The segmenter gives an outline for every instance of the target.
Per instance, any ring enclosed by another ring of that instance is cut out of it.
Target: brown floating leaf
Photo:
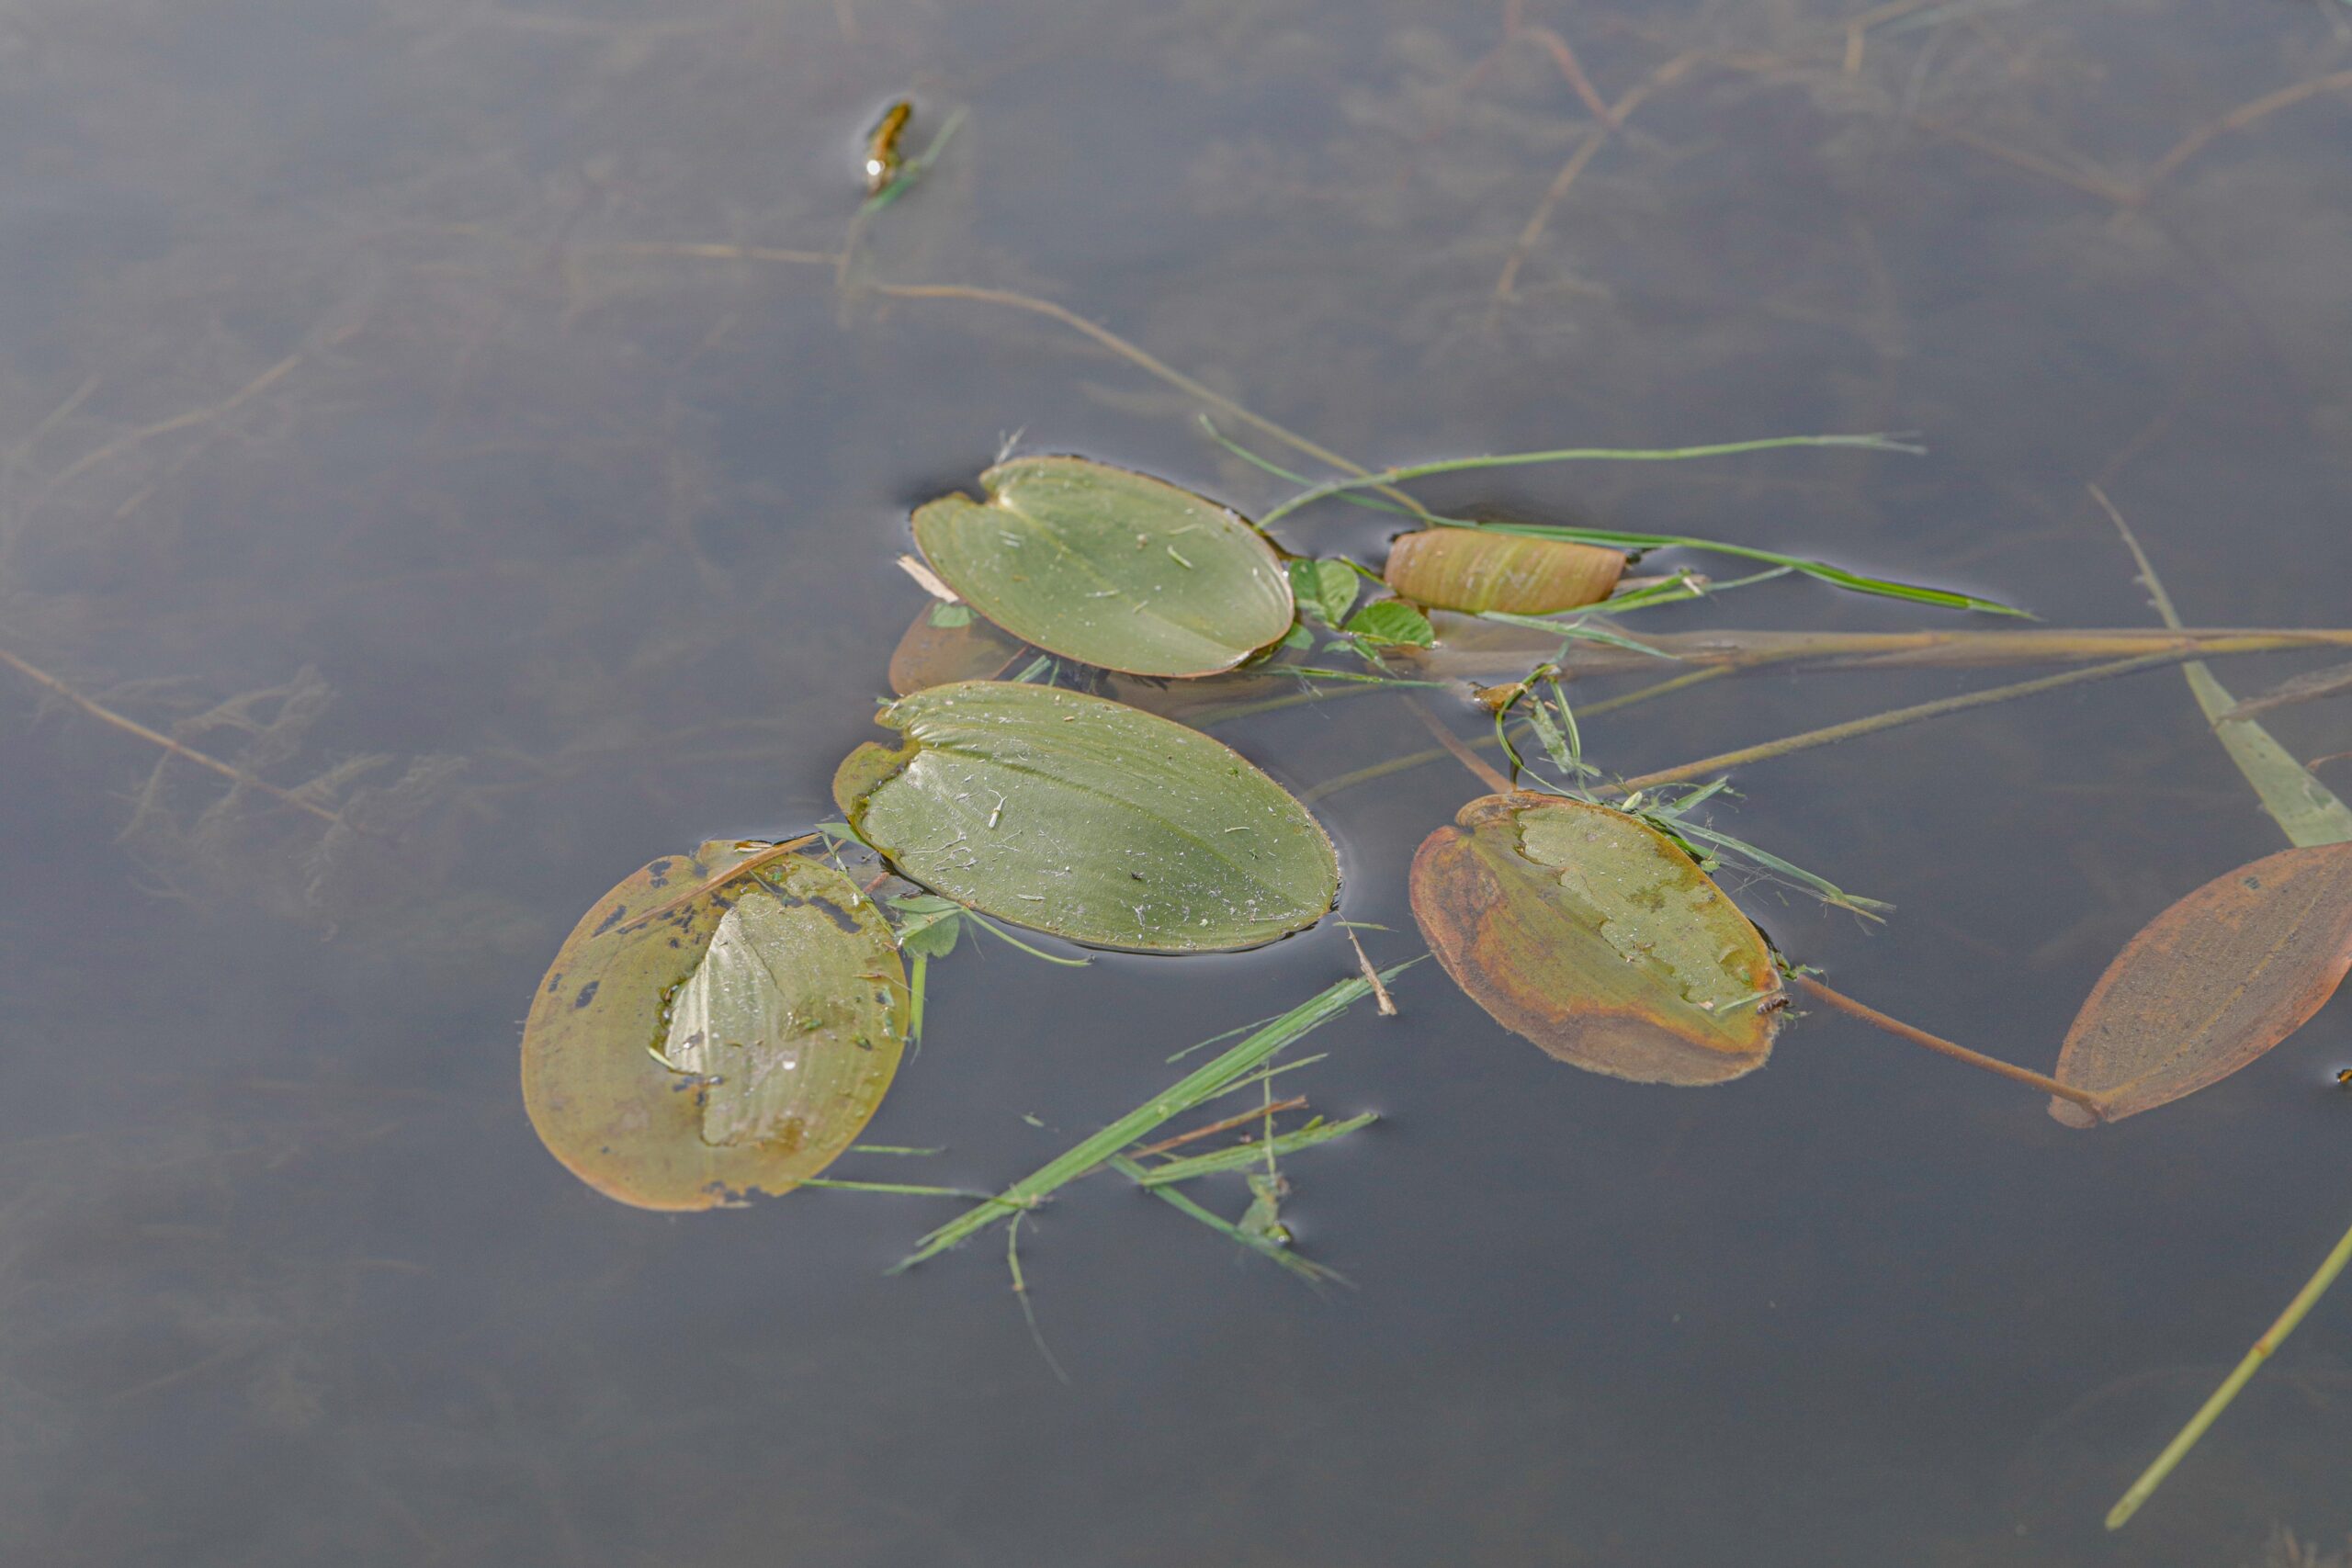
[[[2334,843],[2283,851],[2232,871],[2183,897],[2143,929],[2107,969],[2081,1010],[2063,1046],[2054,1077],[2100,1096],[2109,1122],[2170,1102],[2230,1075],[2281,1042],[2325,1003],[2352,965],[2352,843]],[[2050,1113],[2070,1127],[2095,1124],[2081,1108],[2053,1098]]]
[[[1004,671],[1023,646],[963,604],[933,604],[919,611],[888,661],[888,678],[893,691],[899,695],[966,680],[991,679]]]
[[[1756,929],[1681,849],[1644,823],[1606,807],[1526,792],[1475,799],[1423,842],[1412,864],[1409,897],[1424,938],[1453,980],[1498,1021],[1561,1060],[1612,1077],[1690,1087],[1728,1080],[1765,1065],[1783,1014],[1782,981],[1769,948]]]
[[[629,919],[745,859],[760,846],[718,842],[651,863],[595,903],[562,946],[534,998],[521,1048],[525,1106],[544,1144],[577,1177],[616,1201],[660,1210],[705,1210],[750,1191],[782,1192],[820,1171],[854,1141],[889,1087],[906,1037],[908,993],[903,964],[882,912],[838,869],[791,856],[645,922]]]
[[[1406,534],[1393,542],[1384,572],[1385,581],[1401,597],[1425,606],[1474,613],[1494,610],[1515,614],[1544,615],[1599,603],[1612,592],[1626,563],[1623,552],[1569,542],[1453,527],[1437,527]]]

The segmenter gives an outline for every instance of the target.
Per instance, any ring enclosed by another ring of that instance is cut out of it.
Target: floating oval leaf
[[[903,733],[898,750],[868,742],[843,761],[833,782],[835,799],[858,834],[910,880],[989,914],[1088,943],[1146,952],[1200,952],[1252,947],[1311,925],[1331,908],[1339,879],[1331,841],[1302,805],[1239,755],[1207,736],[1124,705],[1053,687],[978,681],[918,693],[885,708],[878,721]]]
[[[595,904],[564,943],[535,998],[522,1042],[525,1105],[543,1143],[572,1173],[608,1196],[643,1208],[703,1210],[752,1191],[782,1192],[820,1171],[854,1142],[889,1087],[907,1034],[905,971],[883,915],[846,875],[824,863],[791,856],[650,920],[631,920],[745,858],[751,850],[718,842],[650,863]]]
[[[887,674],[893,691],[902,695],[930,687],[967,680],[990,678],[1003,671],[1020,652],[1022,645],[991,624],[972,615],[967,605],[933,604],[919,612],[893,652]]]
[[[1154,478],[1076,457],[1032,457],[1000,464],[981,475],[985,504],[957,492],[927,503],[912,513],[916,542],[936,573],[981,614],[1023,641],[1074,660],[1128,673],[1167,676],[1205,675],[1232,668],[1285,636],[1295,607],[1287,573],[1264,536],[1230,510]]]
[[[2328,1000],[2352,964],[2352,842],[2281,851],[2219,877],[2175,903],[2134,936],[2097,983],[2065,1039],[2053,1077],[2099,1096],[2109,1122],[2177,1100],[2246,1066],[2293,1032]],[[2095,1124],[2084,1109],[2053,1097],[2050,1113],[2071,1127]]]
[[[1619,811],[1555,797],[1517,792],[1474,800],[1424,841],[1412,863],[1409,900],[1425,939],[1456,984],[1499,1022],[1558,1058],[1594,1071],[1634,1080],[1691,1086],[1724,1081],[1765,1065],[1783,1014],[1781,974],[1761,935],[1688,855],[1654,829]]]
[[[1458,527],[1436,527],[1406,534],[1393,542],[1384,572],[1385,580],[1399,596],[1429,607],[1475,613],[1494,611],[1541,615],[1599,603],[1612,592],[1626,563],[1623,552],[1577,543]]]

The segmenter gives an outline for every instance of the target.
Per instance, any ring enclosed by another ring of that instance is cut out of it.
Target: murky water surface
[[[1793,1025],[1767,1072],[1710,1091],[1634,1087],[1576,1073],[1501,1032],[1425,964],[1400,985],[1401,1019],[1351,1016],[1296,1081],[1330,1114],[1380,1110],[1378,1129],[1293,1163],[1300,1245],[1356,1282],[1325,1298],[1109,1180],[1080,1185],[1022,1235],[1041,1359],[992,1241],[886,1279],[937,1202],[824,1191],[690,1218],[633,1213],[574,1182],[535,1141],[514,1085],[517,1021],[575,914],[633,866],[709,836],[791,832],[819,818],[920,594],[894,567],[908,503],[966,481],[1007,442],[1129,462],[1261,511],[1286,491],[1204,437],[1202,395],[1109,350],[1086,322],[1350,460],[1881,428],[1926,432],[1928,457],[1796,452],[1708,465],[1552,468],[1430,487],[1449,506],[1755,541],[2003,596],[2064,626],[2144,626],[2152,613],[2084,482],[2104,482],[2196,623],[2342,626],[2352,551],[2352,104],[2344,79],[2183,141],[2264,96],[2352,69],[2352,13],[2340,3],[1589,6],[1344,3],[985,4],[16,1],[0,22],[0,650],[308,804],[240,786],[0,671],[0,1556],[49,1564],[1578,1563],[2237,1564],[2278,1527],[2332,1544],[2352,1530],[2352,1300],[2327,1303],[2126,1537],[2101,1536],[2104,1508],[2352,1218],[2347,1003],[2222,1087],[2116,1129],[2067,1132],[2029,1093],[1819,1014]],[[1787,952],[1919,1023],[2039,1066],[2120,943],[2177,895],[2281,840],[2163,670],[1750,767],[1724,826],[1899,909],[1883,931],[1761,887],[1747,902]],[[930,1032],[869,1136],[946,1149],[922,1179],[996,1185],[1165,1083],[1170,1051],[1287,1006],[1353,966],[1333,926],[1248,956],[1050,968],[989,944],[935,966]],[[1747,677],[1591,719],[1588,754],[1628,773],[1997,679],[1934,671]],[[1478,787],[1448,762],[1320,800],[1375,957],[1417,952],[1401,886],[1412,845]],[[1295,788],[1427,743],[1406,711],[1377,696],[1271,714],[1221,732]],[[1789,581],[1653,616],[1657,627],[1899,628],[1951,619]],[[968,118],[923,184],[858,228],[860,135],[902,93],[920,144],[957,105]],[[1385,520],[1331,507],[1284,528],[1301,548],[1377,548]],[[2274,716],[2303,758],[2352,749],[2341,702]],[[1600,149],[1555,38],[1624,123]],[[2245,693],[2315,660],[2230,663]],[[1222,405],[1221,429],[1323,473]]]

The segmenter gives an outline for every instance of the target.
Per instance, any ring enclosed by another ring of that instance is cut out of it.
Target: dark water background
[[[555,942],[602,889],[657,853],[816,820],[919,595],[893,567],[908,503],[969,479],[1006,438],[1136,464],[1260,511],[1282,492],[1200,435],[1196,402],[1048,317],[981,301],[882,296],[869,283],[967,283],[1049,299],[1354,460],[1867,428],[1927,432],[1927,458],[1802,452],[1707,466],[1553,468],[1429,491],[1449,504],[1744,539],[2000,594],[2065,626],[2152,619],[2083,483],[2103,476],[2195,623],[2343,625],[2352,538],[2352,101],[2324,92],[2221,136],[2122,200],[2182,136],[2267,92],[2352,67],[2352,9],[2335,0],[1923,5],[1848,35],[1859,4],[1530,4],[1611,98],[1676,65],[1559,200],[1499,299],[1497,277],[1590,118],[1543,43],[1493,6],[1251,0],[477,5],[451,0],[12,0],[0,6],[0,649],[288,787],[374,757],[342,786],[357,840],[223,783],[0,674],[0,1562],[32,1564],[1675,1564],[2250,1563],[2275,1527],[2338,1544],[2352,1529],[2352,1300],[2330,1301],[2124,1537],[2097,1519],[2352,1217],[2346,1003],[2226,1085],[2117,1129],[2065,1132],[2030,1094],[1819,1015],[1792,1028],[1768,1072],[1706,1092],[1624,1086],[1552,1064],[1420,969],[1395,1021],[1351,1015],[1301,1080],[1326,1111],[1383,1111],[1379,1129],[1294,1163],[1301,1244],[1358,1283],[1326,1299],[1108,1181],[1078,1188],[1023,1235],[1029,1284],[1065,1387],[1032,1348],[993,1243],[884,1279],[936,1203],[825,1191],[691,1218],[630,1212],[575,1183],[534,1140],[514,1087],[517,1020]],[[2173,897],[2282,842],[2166,671],[1752,767],[1724,826],[1900,909],[1883,931],[1760,889],[1749,905],[1791,953],[1917,1022],[2041,1066],[2107,958]],[[1351,966],[1329,928],[1240,958],[1046,968],[994,945],[937,966],[930,1033],[868,1136],[949,1148],[925,1179],[1001,1183],[1159,1088],[1176,1047],[1287,1006]],[[1994,680],[1920,671],[1744,678],[1590,722],[1589,753],[1627,773]],[[1449,765],[1323,802],[1379,957],[1417,950],[1400,889],[1410,847],[1474,788]],[[970,118],[931,179],[867,225],[846,288],[822,263],[687,254],[693,244],[833,252],[858,204],[858,135],[898,94]],[[1376,698],[1231,726],[1226,737],[1297,786],[1424,742]],[[1784,582],[1645,625],[1892,628],[1949,619]],[[2352,749],[2342,704],[2275,716],[2300,756]],[[1376,549],[1383,528],[1342,509],[1299,520],[1295,543]],[[2314,660],[2222,666],[2248,694]]]

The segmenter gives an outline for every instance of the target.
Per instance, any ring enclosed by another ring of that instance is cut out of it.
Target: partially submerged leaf
[[[1436,637],[1429,619],[1413,606],[1395,599],[1384,599],[1363,606],[1346,621],[1344,630],[1366,641],[1380,645],[1425,649],[1432,646]]]
[[[897,750],[868,742],[845,760],[834,777],[834,797],[857,833],[910,880],[995,917],[1096,945],[1149,952],[1216,951],[1255,946],[1311,925],[1330,908],[1339,885],[1336,854],[1322,829],[1292,795],[1231,750],[1201,733],[1115,702],[1049,687],[973,681],[902,697],[877,716],[904,738]]]
[[[525,1107],[548,1149],[586,1183],[620,1201],[664,1211],[706,1209],[753,1191],[781,1192],[819,1173],[855,1140],[889,1087],[906,1037],[907,991],[904,968],[881,912],[843,873],[816,861],[790,857],[647,922],[629,919],[747,857],[749,848],[718,842],[651,863],[593,906],[560,949],[535,998],[522,1040]]]
[[[1423,842],[1411,866],[1410,902],[1425,939],[1456,984],[1499,1022],[1560,1059],[1596,1072],[1634,1080],[1695,1086],[1728,1080],[1764,1066],[1781,1022],[1785,999],[1779,970],[1761,935],[1684,852],[1649,826],[1614,809],[1552,796],[1516,792],[1475,799]]]
[[[917,508],[912,520],[917,544],[938,575],[991,622],[1042,649],[1084,663],[1133,674],[1176,676],[1211,674],[1232,668],[1284,637],[1295,614],[1289,577],[1269,541],[1231,510],[1154,478],[1073,457],[1014,458],[981,474],[985,503],[956,492]]]
[[[992,678],[1001,673],[1021,651],[1021,643],[959,604],[933,604],[918,613],[891,656],[888,674],[892,690],[900,694],[964,680]]]
[[[1384,572],[1385,581],[1400,597],[1429,607],[1471,613],[1496,611],[1524,615],[1544,615],[1600,603],[1611,593],[1626,564],[1624,551],[1570,542],[1454,527],[1435,527],[1405,534],[1393,542]]]
[[[2065,1039],[2053,1077],[2100,1097],[2109,1122],[2176,1100],[2248,1065],[2290,1035],[2325,1003],[2352,965],[2352,843],[2334,843],[2283,851],[2222,875],[2171,906],[2136,935],[2098,980]],[[2053,1098],[2052,1115],[2071,1127],[2095,1124],[2081,1108]]]
[[[1337,558],[1311,559],[1291,559],[1286,566],[1295,598],[1301,608],[1335,629],[1342,624],[1361,590],[1361,579],[1355,568],[1347,560]]]

